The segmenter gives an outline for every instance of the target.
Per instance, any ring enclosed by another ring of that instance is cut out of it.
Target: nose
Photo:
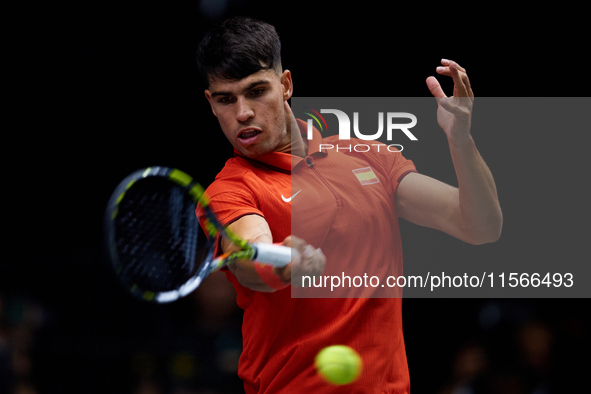
[[[236,117],[239,122],[244,122],[253,117],[254,117],[254,111],[247,100],[241,97],[237,99],[236,108],[237,112],[236,113]]]

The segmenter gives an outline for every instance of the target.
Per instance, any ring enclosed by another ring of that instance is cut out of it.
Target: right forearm
[[[240,260],[235,263],[227,266],[237,279],[239,283],[243,286],[255,291],[268,292],[272,292],[276,290],[266,284],[256,271],[253,261],[248,261]]]
[[[262,267],[251,261],[241,260],[229,265],[229,269],[241,285],[255,291],[270,292],[285,288],[291,283],[292,273],[297,278],[302,275],[321,275],[327,260],[321,250],[308,245],[304,240],[293,236],[287,236],[283,242],[284,246],[291,247],[298,252],[291,262],[284,267],[280,268],[268,266]],[[230,224],[227,228],[243,239],[252,242],[272,243],[273,239],[269,226],[263,217],[256,215],[247,215]],[[221,247],[223,252],[232,252],[238,250],[238,246],[222,237]]]
[[[272,242],[272,236],[268,225],[265,219],[258,215],[245,215],[229,225],[227,228],[241,238],[251,242]],[[270,292],[274,290],[266,285],[257,273],[253,261],[244,260],[240,260],[232,264],[228,265],[228,268],[237,279],[239,283],[243,286],[256,291],[265,291]],[[221,247],[223,252],[235,252],[239,250],[239,247],[222,237],[221,242]]]

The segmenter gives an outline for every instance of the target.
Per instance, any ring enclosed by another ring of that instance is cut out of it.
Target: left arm
[[[438,81],[433,77],[427,78],[427,85],[438,102],[438,121],[447,136],[452,159],[459,186],[456,188],[426,176],[415,173],[411,173],[405,176],[398,186],[396,198],[396,206],[400,216],[416,224],[440,230],[463,241],[473,244],[479,244],[496,241],[500,236],[502,225],[502,214],[498,199],[495,183],[491,173],[478,151],[470,133],[471,114],[474,96],[465,70],[455,62],[442,60],[443,67],[438,67],[438,73],[452,77],[454,82],[454,93],[452,97],[446,97]]]

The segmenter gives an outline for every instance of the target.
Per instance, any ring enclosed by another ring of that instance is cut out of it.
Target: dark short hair
[[[279,37],[274,27],[267,23],[248,17],[234,17],[225,21],[207,33],[202,40],[197,51],[197,64],[205,86],[209,86],[209,79],[213,77],[228,79],[240,79],[264,69],[274,69],[281,70],[281,45]]]

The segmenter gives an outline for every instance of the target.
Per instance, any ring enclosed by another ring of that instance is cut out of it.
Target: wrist
[[[266,285],[275,290],[280,290],[285,288],[290,285],[290,281],[282,277],[272,265],[264,264],[255,261],[254,266],[257,273],[261,279]]]

